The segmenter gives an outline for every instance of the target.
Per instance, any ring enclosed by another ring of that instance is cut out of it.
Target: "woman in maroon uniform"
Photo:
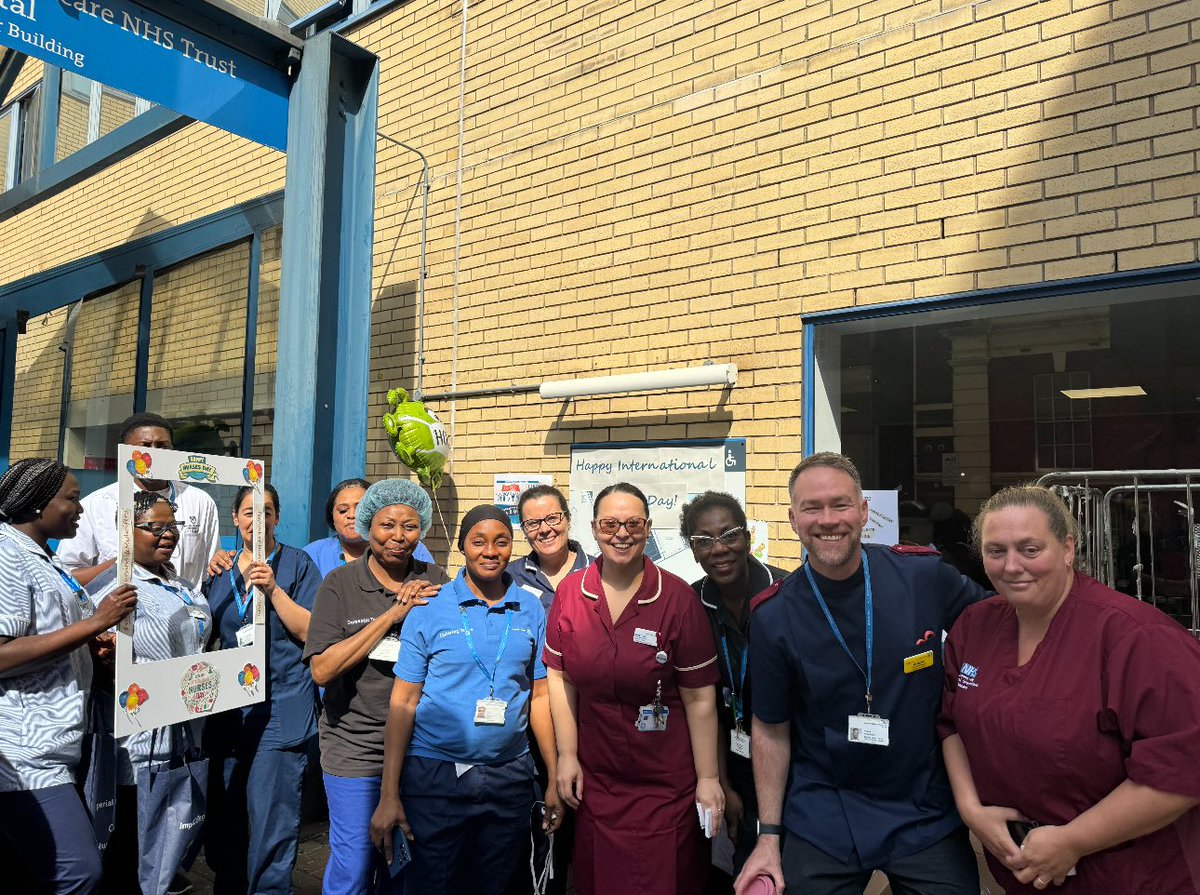
[[[1153,607],[1116,592],[1073,569],[1076,540],[1074,521],[1059,498],[1041,487],[1019,487],[1003,490],[984,503],[975,526],[985,568],[999,595],[965,609],[949,635],[945,662],[946,680],[941,729],[945,759],[960,815],[986,846],[990,868],[1008,895],[1037,892],[1054,885],[1079,893],[1200,893],[1200,709],[1200,644],[1178,624]]]
[[[690,585],[656,566],[642,555],[651,526],[646,498],[636,487],[622,482],[600,491],[594,506],[593,531],[602,555],[591,567],[571,574],[559,585],[547,625],[545,658],[559,758],[557,778],[560,795],[578,811],[574,858],[575,887],[579,895],[606,895],[637,892],[641,895],[695,895],[703,890],[710,854],[698,817],[698,806],[715,829],[724,810],[724,799],[718,776],[715,686],[719,679],[712,631]]]

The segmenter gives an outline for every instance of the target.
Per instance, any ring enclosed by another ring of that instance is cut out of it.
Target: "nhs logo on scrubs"
[[[970,663],[964,662],[961,667],[958,677],[958,689],[965,689],[974,688],[978,686],[976,679],[978,672],[978,668]]]

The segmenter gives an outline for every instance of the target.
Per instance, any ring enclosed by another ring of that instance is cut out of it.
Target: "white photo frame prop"
[[[134,614],[129,615],[117,626],[114,716],[114,733],[118,737],[261,703],[265,700],[265,683],[257,672],[249,683],[238,682],[248,665],[257,670],[266,668],[266,603],[257,587],[251,590],[254,637],[251,645],[135,665],[133,661]],[[263,464],[257,460],[119,444],[117,448],[117,477],[119,490],[117,580],[121,584],[131,581],[133,564],[133,500],[137,479],[180,482],[190,485],[249,485],[252,489],[253,523],[253,560],[264,561],[263,505]],[[122,707],[120,693],[146,694],[139,697]]]

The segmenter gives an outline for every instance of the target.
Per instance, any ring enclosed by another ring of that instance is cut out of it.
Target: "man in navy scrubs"
[[[863,545],[860,540],[868,512],[857,470],[845,456],[824,452],[805,459],[791,474],[789,521],[808,554],[805,566],[755,599],[750,626],[750,662],[755,691],[751,745],[760,816],[758,842],[736,884],[739,894],[760,874],[770,875],[778,886],[807,895],[862,893],[875,869],[887,874],[895,895],[978,895],[977,865],[965,828],[956,813],[935,730],[942,692],[942,636],[965,607],[988,593],[943,562],[935,549]]]

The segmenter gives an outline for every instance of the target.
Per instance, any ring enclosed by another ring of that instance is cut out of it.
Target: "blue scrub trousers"
[[[380,777],[348,778],[323,773],[329,812],[329,836],[330,854],[323,880],[322,895],[402,895],[406,872],[392,880],[382,854],[373,845],[370,838],[370,820],[378,805],[381,782]]]
[[[215,874],[214,895],[292,895],[292,876],[297,854],[302,783],[308,759],[306,743],[290,749],[262,749],[246,757],[212,757],[210,763],[207,818],[205,828],[206,859]]]
[[[70,784],[61,784],[43,789],[0,793],[0,838],[24,866],[24,873],[32,878],[38,890],[56,895],[90,895],[98,890],[101,877],[101,862],[92,825],[76,788]]]
[[[529,871],[527,862],[522,866],[523,845],[529,842],[532,807],[537,795],[534,760],[528,753],[498,766],[477,765],[458,777],[455,763],[411,756],[406,759],[401,782],[401,801],[414,836],[411,846],[412,860],[405,873],[408,891],[422,895],[503,895],[517,873]]]

